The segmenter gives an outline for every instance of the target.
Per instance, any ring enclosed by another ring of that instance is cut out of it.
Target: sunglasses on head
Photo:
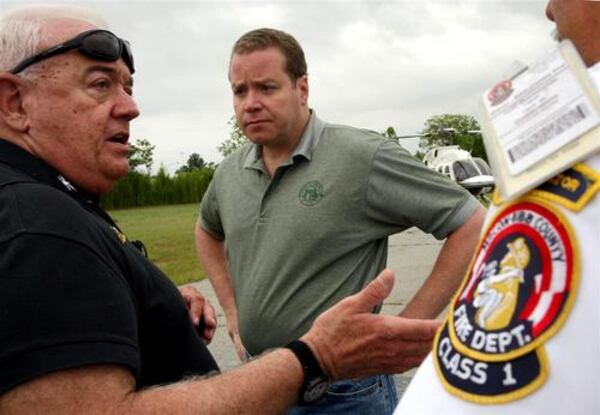
[[[132,75],[134,72],[134,67],[133,58],[129,42],[123,39],[119,38],[111,32],[106,30],[91,30],[82,33],[70,40],[52,47],[23,60],[12,69],[9,73],[17,74],[27,67],[43,60],[76,48],[84,55],[92,59],[103,61],[113,62],[122,57]]]

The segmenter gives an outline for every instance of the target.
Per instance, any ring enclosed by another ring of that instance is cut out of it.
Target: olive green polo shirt
[[[260,147],[250,144],[232,154],[220,164],[202,202],[200,222],[205,230],[225,243],[230,274],[233,280],[242,340],[248,351],[255,356],[268,348],[280,346],[306,332],[315,318],[323,311],[343,298],[357,292],[385,267],[387,258],[387,237],[414,226],[441,239],[462,225],[474,211],[478,203],[470,194],[453,182],[430,169],[413,157],[394,140],[387,139],[373,132],[345,126],[324,123],[313,113],[294,153],[270,178],[260,157]]]

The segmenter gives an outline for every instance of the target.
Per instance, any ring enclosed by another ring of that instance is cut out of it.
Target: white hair
[[[0,72],[8,72],[22,60],[39,52],[39,45],[48,40],[48,27],[61,21],[70,20],[76,20],[90,23],[99,28],[108,28],[105,20],[95,12],[81,7],[61,5],[37,5],[21,7],[14,9],[0,17]],[[25,75],[27,68],[21,73]]]

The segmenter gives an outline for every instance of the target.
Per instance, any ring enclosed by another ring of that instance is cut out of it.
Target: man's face
[[[234,108],[237,120],[244,133],[252,142],[268,147],[285,146],[299,138],[305,126],[307,110],[308,84],[307,77],[303,76],[294,82],[285,71],[285,58],[279,49],[272,47],[255,51],[245,54],[235,54],[232,58],[230,68],[230,80],[233,92]]]
[[[107,192],[116,180],[126,175],[129,170],[128,156],[129,152],[129,122],[140,114],[132,96],[132,79],[128,68],[121,59],[115,62],[103,62],[90,59],[74,50],[48,59],[37,64],[36,74],[29,83],[23,104],[28,113],[28,138],[34,153],[58,170],[68,179],[89,192],[99,194]],[[82,22],[57,25],[49,44],[40,45],[44,48],[60,43],[94,27]]]
[[[590,66],[600,61],[600,2],[587,0],[549,0],[546,10],[546,14],[548,18],[556,23],[557,30],[562,38],[571,40],[577,48],[585,63]]]

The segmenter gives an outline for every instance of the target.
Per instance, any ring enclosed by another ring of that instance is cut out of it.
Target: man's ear
[[[26,87],[22,79],[12,74],[0,72],[0,118],[4,124],[19,132],[25,132],[28,127],[28,118],[23,103],[23,96]]]
[[[296,86],[299,90],[300,94],[303,104],[307,104],[308,100],[309,92],[308,77],[309,76],[305,74],[296,80]]]

